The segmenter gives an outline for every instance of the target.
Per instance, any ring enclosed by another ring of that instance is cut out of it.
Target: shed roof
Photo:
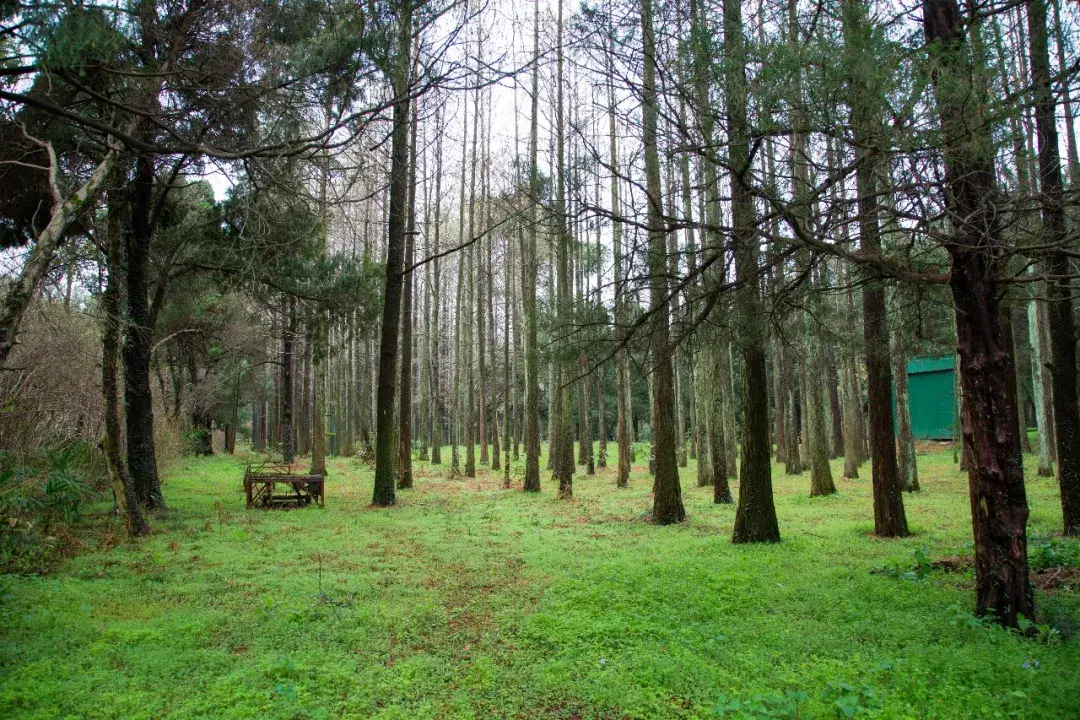
[[[908,363],[907,368],[908,375],[914,374],[935,372],[950,371],[954,370],[954,356],[950,355],[936,357],[923,357],[911,359]]]

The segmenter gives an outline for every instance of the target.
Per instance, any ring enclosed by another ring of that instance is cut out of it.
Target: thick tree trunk
[[[123,243],[120,218],[120,202],[109,209],[105,259],[108,269],[106,286],[102,296],[102,384],[104,419],[102,445],[108,468],[108,473],[120,516],[124,519],[129,534],[136,536],[148,534],[150,529],[145,518],[130,475],[124,462],[117,375],[120,350],[120,325],[122,321]],[[110,199],[123,193],[118,187],[109,190]]]
[[[128,301],[128,320],[123,344],[124,394],[127,441],[127,461],[136,495],[144,508],[154,510],[165,508],[156,461],[150,369],[153,334],[148,303],[149,281],[149,255],[152,231],[150,221],[154,172],[152,159],[140,156],[136,162],[135,176],[132,186],[129,224],[125,232],[125,241]]]
[[[412,0],[402,0],[398,15],[399,30],[393,111],[386,274],[379,358],[376,424],[375,476],[372,505],[390,506],[396,503],[395,484],[394,409],[402,283],[402,267],[406,235],[406,211],[409,175],[408,133],[410,110],[409,72],[412,31]]]
[[[960,375],[963,392],[962,432],[971,450],[969,473],[971,512],[975,540],[976,606],[978,614],[992,614],[1004,625],[1016,627],[1018,614],[1034,618],[1034,602],[1028,575],[1026,548],[1027,509],[1015,403],[1015,388],[1011,336],[1000,306],[1002,291],[998,279],[1002,257],[990,127],[982,119],[984,107],[970,107],[970,98],[982,95],[970,86],[976,77],[964,42],[963,21],[955,0],[924,0],[924,28],[936,65],[932,79],[941,122],[947,204],[953,232],[947,248],[952,260],[951,286],[955,305]]]

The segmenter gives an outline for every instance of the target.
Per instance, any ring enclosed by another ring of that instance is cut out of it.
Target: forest
[[[1080,718],[1080,362],[1077,358],[1080,257],[1080,5],[1061,0],[0,0],[0,718]]]

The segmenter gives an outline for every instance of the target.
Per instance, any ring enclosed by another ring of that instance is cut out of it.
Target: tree
[[[755,215],[753,199],[746,175],[750,165],[749,126],[746,111],[748,97],[745,42],[743,37],[741,0],[723,0],[724,73],[724,95],[727,118],[728,150],[727,164],[732,176],[732,240],[737,278],[740,284],[735,307],[743,369],[742,400],[742,458],[739,477],[739,495],[732,541],[736,543],[757,542],[778,542],[780,538],[773,497],[771,479],[766,360],[762,324],[758,321],[762,314],[761,300],[758,289],[759,249],[754,231]]]
[[[660,165],[657,141],[658,106],[655,83],[657,50],[653,24],[652,0],[641,0],[641,19],[644,65],[642,90],[643,106],[643,138],[648,209],[650,292],[650,346],[652,357],[653,448],[655,456],[653,523],[668,524],[681,522],[686,518],[680,488],[676,450],[673,383],[669,331],[668,289],[666,280],[667,266],[667,244],[661,193]]]
[[[410,81],[410,55],[413,7],[412,0],[401,0],[394,8],[398,31],[393,71],[394,92],[387,247],[386,274],[380,342],[376,420],[375,478],[372,504],[376,506],[390,506],[396,503],[395,486],[396,476],[394,418],[399,326],[402,301],[403,265],[407,227],[407,196],[409,188],[409,167],[408,137],[412,89]]]
[[[895,435],[891,410],[891,370],[889,356],[889,339],[883,285],[871,274],[863,288],[863,312],[867,376],[872,482],[873,486],[875,533],[882,537],[905,537],[908,531],[896,458]],[[874,62],[871,52],[873,39],[865,15],[863,0],[843,0],[844,47],[850,86],[851,123],[857,163],[856,180],[858,195],[860,243],[865,254],[881,253],[877,192],[877,173],[883,139],[878,104],[883,89],[872,86],[867,74],[860,69],[866,62]]]
[[[524,429],[525,471],[523,489],[527,492],[540,492],[539,456],[540,451],[539,412],[539,366],[537,312],[537,236],[539,220],[537,210],[540,199],[540,183],[538,167],[539,34],[539,2],[534,4],[533,44],[529,154],[529,195],[527,227],[521,254],[521,284],[524,325]]]
[[[975,84],[983,76],[975,70],[964,32],[964,21],[955,0],[925,0],[923,6],[924,29],[930,48],[933,87],[941,126],[947,208],[951,227],[947,247],[951,260],[950,285],[956,307],[956,324],[963,402],[962,422],[964,439],[972,454],[968,470],[975,545],[976,609],[979,614],[991,614],[1004,625],[1017,627],[1019,615],[1034,617],[1034,603],[1029,579],[1026,546],[1027,508],[1017,420],[1011,336],[1001,308],[1000,274],[1003,260],[991,138],[983,119],[985,107],[970,107],[971,98],[983,96]]]
[[[1027,0],[1031,66],[1038,151],[1038,172],[1041,210],[1046,244],[1052,248],[1047,268],[1051,278],[1048,282],[1048,314],[1051,328],[1051,360],[1053,371],[1053,409],[1064,531],[1068,535],[1080,534],[1080,408],[1077,386],[1076,334],[1073,309],[1071,274],[1066,227],[1055,101],[1051,81],[1045,0]]]

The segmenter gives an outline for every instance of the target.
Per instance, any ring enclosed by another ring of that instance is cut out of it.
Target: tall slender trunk
[[[872,483],[873,487],[875,534],[881,537],[905,537],[908,531],[896,458],[895,436],[891,408],[891,370],[889,358],[889,337],[883,285],[880,279],[869,277],[863,289],[864,334],[866,347]],[[851,109],[853,134],[857,161],[856,182],[858,197],[860,245],[865,254],[881,253],[877,190],[877,166],[880,161],[880,101],[865,75],[855,74],[852,78]],[[863,0],[844,0],[842,11],[846,51],[851,69],[873,60],[866,51],[870,31]]]
[[[443,107],[440,105],[436,112],[435,187],[433,215],[434,226],[431,252],[436,256],[432,263],[432,289],[433,303],[431,323],[431,415],[430,419],[431,465],[440,465],[443,436],[444,400],[441,387],[442,377],[442,361],[441,346],[442,328],[440,324],[441,290],[441,263],[438,255],[441,249],[440,233],[442,222],[442,213],[443,133]]]
[[[327,401],[328,385],[327,364],[330,360],[329,316],[322,308],[316,305],[311,328],[308,337],[311,343],[311,359],[313,368],[312,393],[312,403],[304,409],[311,412],[311,461],[308,474],[326,476],[326,436],[325,417],[327,413]],[[320,254],[325,256],[329,221],[329,211],[327,199],[330,168],[329,152],[324,152],[319,183],[320,241]],[[331,127],[332,97],[328,92],[324,109],[325,128]]]
[[[732,171],[732,243],[734,247],[736,275],[741,285],[738,290],[736,316],[742,360],[743,381],[742,390],[742,459],[739,476],[740,491],[732,539],[734,543],[759,542],[778,542],[780,538],[773,497],[771,478],[768,400],[764,330],[760,321],[763,311],[759,290],[758,242],[756,237],[754,200],[745,178],[750,166],[746,53],[743,33],[741,0],[723,0],[724,69],[724,95],[728,126],[728,165]]]
[[[514,270],[514,256],[512,236],[508,234],[506,238],[505,255],[504,261],[509,272],[505,274],[503,301],[503,426],[503,444],[504,456],[503,460],[504,484],[506,488],[510,488],[511,478],[511,450],[512,440],[511,436],[512,426],[511,395],[511,357],[510,353],[511,341],[511,305],[513,300]]]
[[[400,490],[413,488],[412,459],[413,397],[412,381],[413,371],[413,270],[403,273],[403,281],[400,378],[399,385],[397,486]],[[414,102],[411,119],[407,202],[408,214],[405,244],[404,267],[409,268],[414,264],[416,228],[416,193],[418,110]]]
[[[892,329],[892,357],[894,365],[895,407],[897,423],[898,467],[902,488],[907,491],[916,491],[920,489],[918,476],[917,459],[912,430],[910,410],[907,365],[907,356],[904,349],[898,322]]]
[[[1046,243],[1052,247],[1047,265],[1050,278],[1047,284],[1049,325],[1052,329],[1050,347],[1053,381],[1053,409],[1064,532],[1068,535],[1080,534],[1080,409],[1078,405],[1076,341],[1069,253],[1071,249],[1066,228],[1055,102],[1051,83],[1045,0],[1027,0],[1030,55],[1037,135],[1040,203]]]
[[[280,406],[281,441],[284,464],[291,464],[295,458],[293,398],[294,380],[293,376],[294,346],[297,327],[297,318],[294,298],[290,297],[284,301],[284,309],[287,316],[283,323],[283,334],[280,389],[281,397]]]
[[[845,440],[843,421],[843,413],[840,400],[840,378],[838,368],[838,364],[835,347],[830,345],[826,347],[826,369],[831,421],[832,425],[832,443],[831,458],[839,458],[844,454]]]
[[[556,281],[556,312],[555,339],[556,355],[564,355],[570,324],[569,314],[571,309],[570,240],[567,222],[564,103],[563,1],[558,1],[556,53],[556,199],[555,222],[557,238],[556,247],[557,276]],[[572,495],[572,484],[575,467],[571,426],[571,378],[573,371],[572,363],[564,359],[555,359],[554,364],[554,378],[550,391],[553,395],[551,445],[553,478],[558,484],[559,499],[570,499]]]
[[[524,320],[524,438],[525,461],[523,490],[527,492],[540,492],[539,454],[540,450],[539,391],[539,365],[536,297],[537,285],[537,237],[539,220],[537,211],[540,199],[540,182],[538,173],[539,25],[539,3],[534,6],[533,47],[530,121],[528,225],[523,236],[524,242],[521,255],[521,289]]]
[[[1062,106],[1066,139],[1069,184],[1074,191],[1080,183],[1080,155],[1078,151],[1075,127],[1075,112],[1071,97],[1070,88],[1068,66],[1066,59],[1065,39],[1061,14],[1061,0],[1053,0],[1053,5],[1055,18],[1054,26],[1057,48],[1058,71],[1064,75],[1061,84]]]
[[[610,83],[608,87],[608,112],[610,179],[610,195],[612,222],[614,269],[613,287],[614,297],[613,315],[617,344],[615,352],[616,366],[616,385],[617,419],[616,429],[617,459],[616,487],[628,487],[631,463],[629,377],[628,356],[625,340],[623,231],[620,213],[620,201],[619,182],[620,165],[618,157],[614,84]],[[606,58],[609,74],[613,72],[614,42],[613,29],[609,29]]]
[[[472,244],[465,251],[467,293],[464,332],[464,345],[466,381],[466,410],[464,414],[464,433],[465,455],[464,475],[469,478],[476,477],[476,446],[478,426],[476,368],[474,337],[478,337],[480,344],[479,360],[482,367],[484,359],[483,347],[484,315],[481,306],[477,301],[477,288],[479,284],[482,298],[482,284],[477,277],[476,210],[477,155],[479,140],[480,103],[479,86],[473,92],[473,114],[470,168],[468,215],[468,239]],[[483,399],[483,377],[481,376],[480,398]],[[481,416],[479,429],[485,429]],[[477,48],[479,54],[480,42],[478,35]]]
[[[642,0],[641,9],[644,66],[642,91],[643,107],[643,138],[648,209],[649,259],[651,294],[650,344],[652,359],[653,448],[655,462],[653,522],[659,524],[681,523],[685,518],[685,510],[682,502],[676,448],[676,423],[672,414],[675,404],[669,323],[668,290],[666,276],[668,271],[667,252],[663,214],[657,132],[659,110],[655,84],[657,58],[653,19],[652,0]]]
[[[463,304],[465,297],[465,286],[466,254],[470,251],[466,249],[457,254],[457,270],[456,297],[454,315],[454,344],[451,368],[452,376],[452,387],[450,427],[451,443],[451,474],[457,474],[461,468],[458,446],[463,434],[461,430],[462,407],[460,386],[463,362],[462,325],[464,321]],[[469,143],[468,142],[469,118],[468,107],[469,93],[462,93],[462,118],[463,126],[459,189],[458,231],[460,244],[465,242],[466,194],[466,179]]]

